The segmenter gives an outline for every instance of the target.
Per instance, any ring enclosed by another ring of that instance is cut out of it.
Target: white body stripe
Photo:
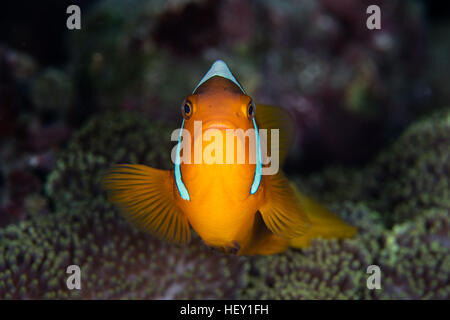
[[[235,83],[241,90],[245,95],[245,91],[233,75],[227,65],[223,60],[218,60],[213,63],[213,64],[209,70],[200,81],[193,91],[194,94],[198,87],[211,78],[215,76],[219,76],[227,79]]]

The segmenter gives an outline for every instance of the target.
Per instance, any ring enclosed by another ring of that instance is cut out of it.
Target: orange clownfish
[[[270,175],[262,175],[261,151],[259,129],[279,129],[279,161],[281,165],[292,141],[294,127],[289,113],[283,109],[265,105],[255,105],[223,61],[217,60],[191,94],[183,101],[181,110],[183,118],[181,128],[194,137],[189,143],[193,149],[200,147],[201,154],[211,149],[213,142],[205,143],[205,132],[221,133],[225,136],[227,131],[241,129],[245,132],[253,128],[257,148],[245,147],[245,137],[236,135],[234,151],[244,144],[246,159],[255,151],[254,162],[220,161],[211,162],[199,161],[180,161],[181,147],[181,133],[176,152],[175,166],[173,170],[159,170],[144,165],[124,164],[112,166],[102,183],[108,192],[110,201],[118,205],[131,222],[165,240],[182,244],[189,242],[192,227],[208,246],[217,248],[225,252],[243,255],[265,255],[279,253],[290,247],[302,248],[308,246],[312,238],[346,238],[355,236],[356,229],[348,225],[324,207],[304,195],[280,172]],[[213,153],[218,157],[225,157],[226,145],[222,143]],[[196,124],[200,121],[202,134],[196,136]],[[236,151],[231,157],[234,161],[237,155]]]

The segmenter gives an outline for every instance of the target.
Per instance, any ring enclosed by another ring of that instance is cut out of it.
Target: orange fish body
[[[284,251],[289,247],[307,247],[312,238],[353,237],[356,231],[316,202],[300,193],[294,185],[287,180],[281,172],[274,175],[262,175],[257,150],[241,135],[237,135],[231,148],[225,140],[218,139],[232,132],[263,129],[280,129],[280,157],[282,161],[286,155],[291,140],[293,127],[289,116],[283,109],[267,106],[255,105],[233,76],[224,62],[219,60],[211,68],[191,95],[186,98],[182,105],[183,127],[191,138],[177,154],[184,157],[185,147],[189,146],[192,151],[188,161],[175,162],[175,170],[167,171],[155,169],[141,165],[115,165],[104,180],[105,187],[109,192],[110,200],[120,206],[125,214],[132,222],[166,240],[181,243],[189,242],[191,226],[208,246],[243,255],[262,254],[272,254]],[[239,150],[244,150],[245,159],[244,164],[238,161]],[[257,161],[249,161],[252,156]]]

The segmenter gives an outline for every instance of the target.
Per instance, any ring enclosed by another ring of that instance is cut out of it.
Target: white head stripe
[[[227,65],[223,60],[218,60],[214,62],[209,70],[194,89],[193,93],[195,93],[198,87],[211,78],[215,76],[219,76],[227,79],[235,83],[241,90],[244,94],[246,94],[244,90],[233,75]]]

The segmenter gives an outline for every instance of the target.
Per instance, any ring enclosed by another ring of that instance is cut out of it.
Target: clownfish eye
[[[187,120],[190,118],[193,112],[193,108],[191,102],[189,100],[185,100],[182,105],[181,109],[183,117]]]
[[[247,110],[247,116],[249,120],[252,120],[255,114],[256,109],[255,105],[252,100],[248,105]]]

